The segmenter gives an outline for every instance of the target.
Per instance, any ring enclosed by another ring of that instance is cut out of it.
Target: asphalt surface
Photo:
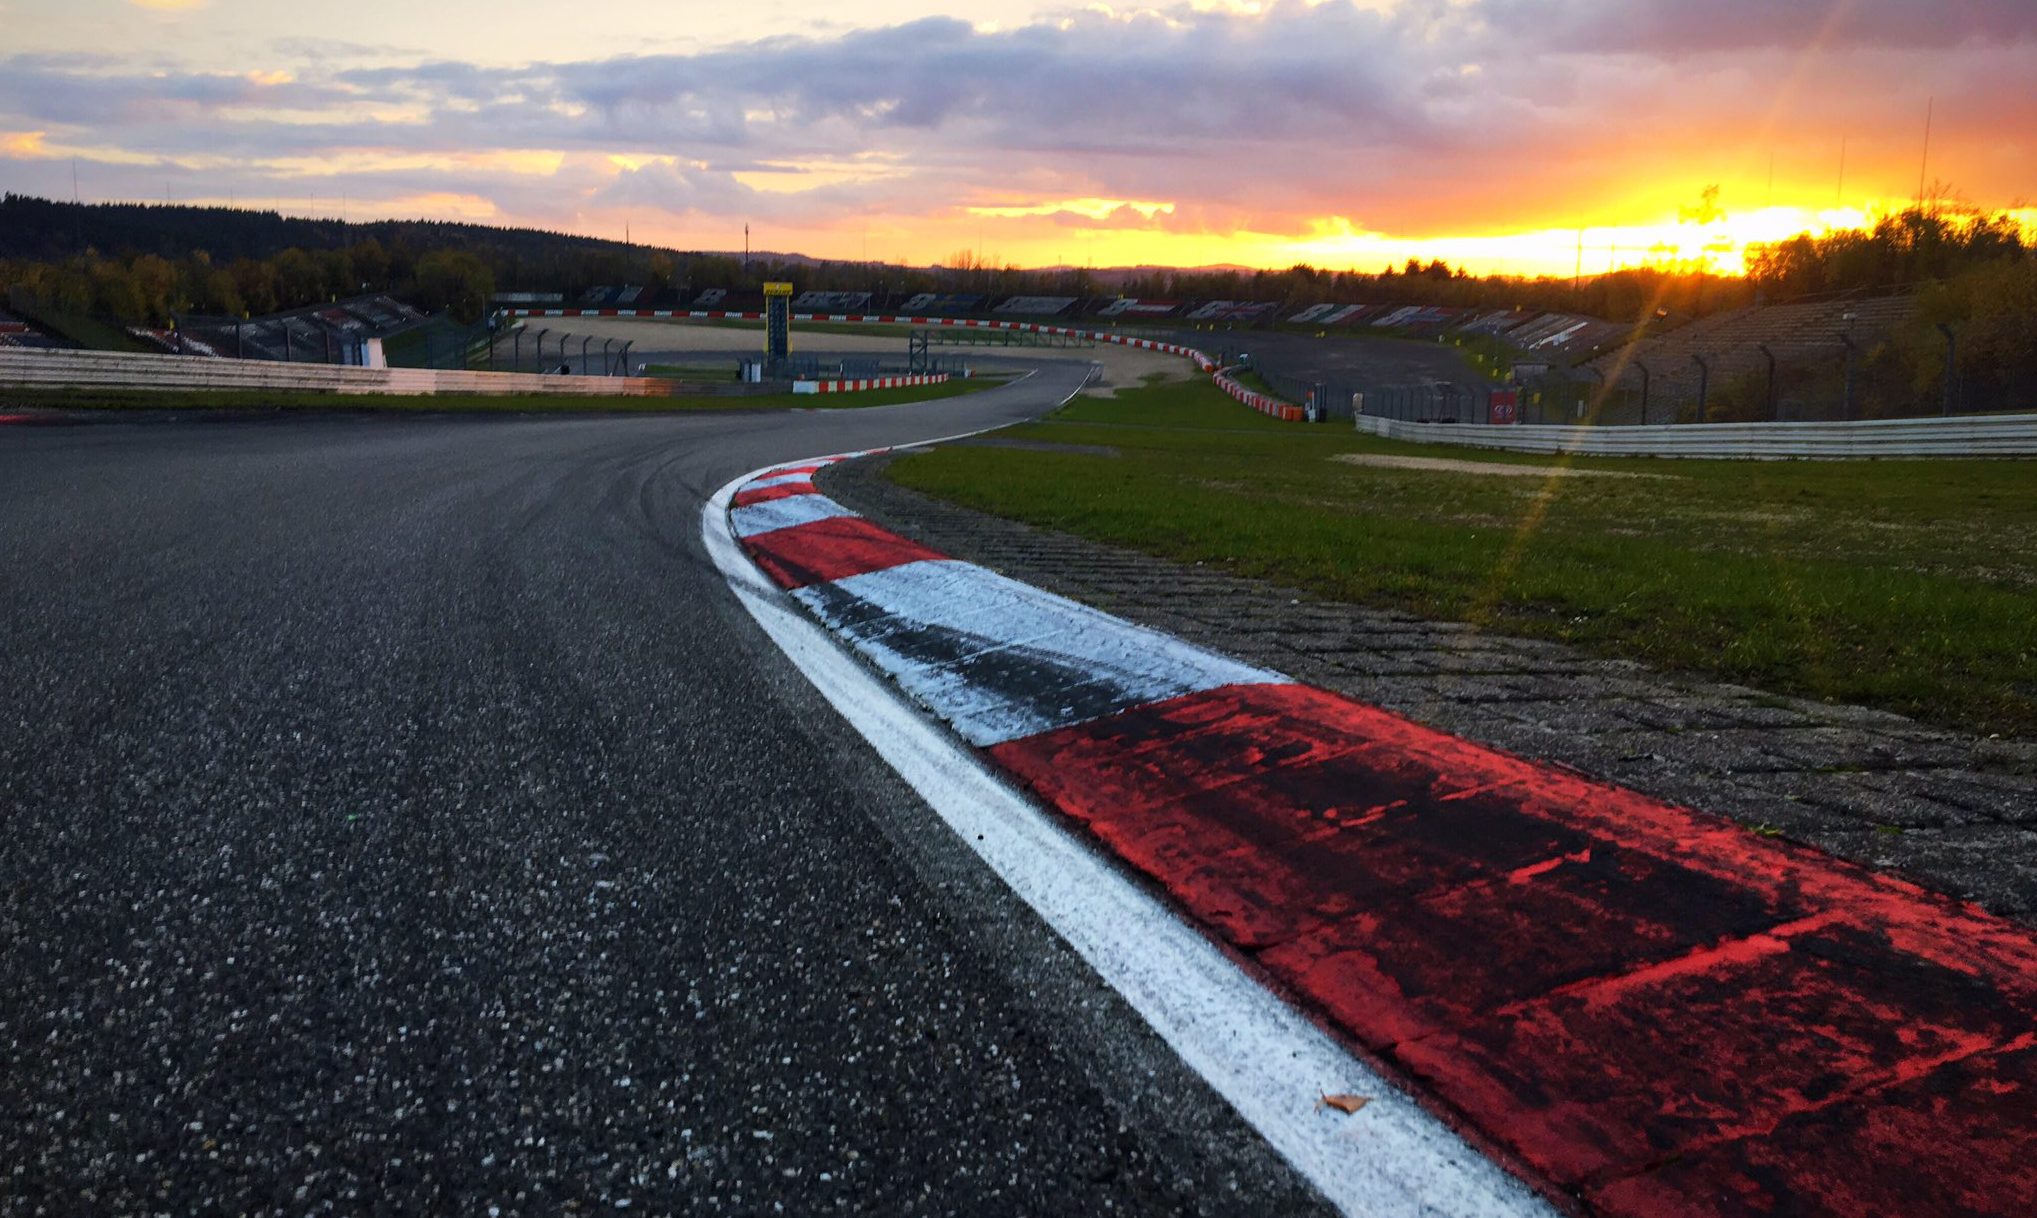
[[[608,418],[314,418],[0,427],[0,1186],[0,1213],[1302,1213],[1318,1205],[1299,1180],[941,827],[752,627],[698,546],[700,503],[730,477],[768,462],[951,433],[1040,413],[1074,387],[1081,370],[1061,367],[1016,387],[939,403],[864,411]]]

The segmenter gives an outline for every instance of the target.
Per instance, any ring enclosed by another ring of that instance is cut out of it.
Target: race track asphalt
[[[945,402],[859,411],[566,418],[318,416],[0,428],[0,1213],[1306,1213],[1320,1206],[1303,1183],[966,851],[815,695],[744,615],[699,547],[700,504],[733,475],[775,461],[951,434],[1042,413],[1075,387],[1083,369],[1063,364],[1014,387]]]

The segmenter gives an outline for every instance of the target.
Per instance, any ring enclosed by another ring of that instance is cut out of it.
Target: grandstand
[[[1602,378],[1621,378],[1622,384],[1639,378],[1645,368],[1652,408],[1658,418],[1696,406],[1702,392],[1711,397],[1737,379],[1767,376],[1771,355],[1778,371],[1845,364],[1849,340],[1860,352],[1866,351],[1915,314],[1915,298],[1902,296],[1749,307],[1707,317],[1590,360],[1586,365]],[[1809,407],[1778,400],[1778,414],[1803,414]]]
[[[1174,316],[1182,306],[1183,301],[1162,299],[1116,297],[1094,312],[1094,317],[1115,319],[1132,318],[1143,320],[1155,320]]]
[[[898,309],[899,313],[909,316],[960,316],[978,311],[987,299],[979,294],[959,294],[919,293],[907,299]]]
[[[23,320],[4,310],[0,310],[0,348],[62,348],[65,344],[39,332]]]
[[[1078,302],[1079,297],[1011,296],[994,306],[993,313],[1008,316],[1050,317],[1062,315]]]
[[[864,312],[869,306],[873,294],[869,292],[839,291],[806,291],[798,294],[791,303],[793,311],[838,314],[857,313]]]
[[[388,296],[378,294],[252,319],[181,317],[175,331],[148,337],[179,352],[278,361],[329,363],[358,362],[361,340],[372,337],[386,338],[413,328],[427,319],[423,313]]]

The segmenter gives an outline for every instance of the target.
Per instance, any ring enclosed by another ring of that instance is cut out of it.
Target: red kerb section
[[[754,535],[742,542],[755,561],[781,587],[792,589],[885,569],[917,561],[946,558],[941,554],[891,533],[861,517],[842,516]]]
[[[1415,1079],[1438,1108],[1519,1158],[1550,1188],[1601,1214],[2028,1215],[2037,1192],[2037,935],[1895,879],[1752,833],[1730,822],[1466,742],[1339,696],[1298,685],[1226,687],[991,748],[995,760],[1163,888],[1189,913],[1357,1043]]]
[[[738,491],[732,498],[731,505],[735,509],[797,496],[818,493],[811,479],[807,479],[764,486],[750,486]]]

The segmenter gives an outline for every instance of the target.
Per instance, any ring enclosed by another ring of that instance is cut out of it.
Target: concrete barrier
[[[1737,459],[1963,457],[2037,457],[2037,413],[1973,416],[1864,420],[1847,422],[1768,422],[1627,426],[1496,425],[1419,423],[1362,415],[1355,420],[1358,431],[1391,439],[1530,453],[1603,456]]]
[[[354,395],[671,396],[674,382],[658,378],[585,376],[428,369],[388,369],[183,356],[60,350],[0,349],[0,386],[69,388],[82,387],[152,390],[198,390],[301,391]]]

